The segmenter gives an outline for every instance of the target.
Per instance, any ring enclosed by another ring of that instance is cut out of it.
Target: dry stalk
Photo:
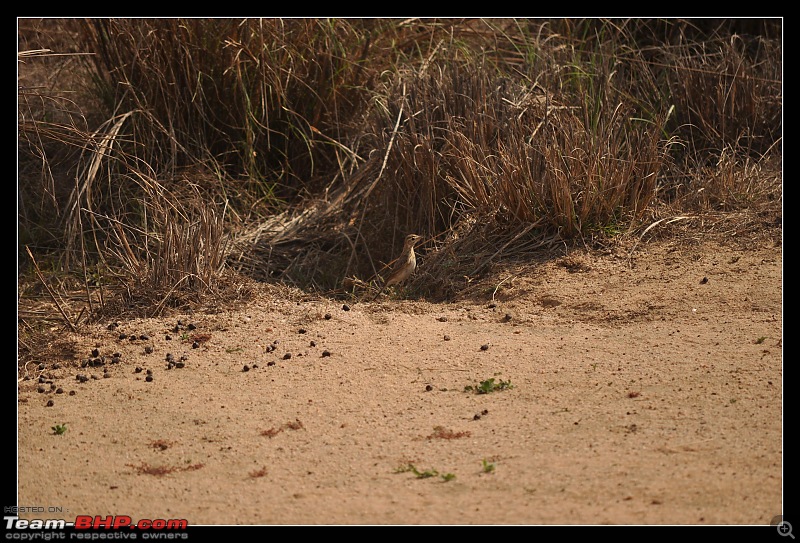
[[[55,294],[46,282],[30,249],[26,245],[26,250],[34,266],[36,275],[48,293],[52,301],[62,316],[63,320],[74,333],[77,330],[67,315],[62,306],[56,298]]]

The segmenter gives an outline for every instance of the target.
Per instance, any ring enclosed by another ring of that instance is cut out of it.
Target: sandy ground
[[[536,267],[499,272],[483,298],[439,304],[393,297],[350,304],[267,286],[248,306],[229,311],[99,324],[83,334],[61,334],[59,341],[72,347],[25,366],[18,387],[18,500],[21,507],[59,508],[67,521],[78,515],[128,515],[136,519],[186,519],[190,525],[625,524],[766,524],[782,511],[782,252],[779,242],[744,248],[665,241],[640,247],[631,261],[625,255],[577,253]],[[26,512],[20,518],[42,518],[42,513]]]

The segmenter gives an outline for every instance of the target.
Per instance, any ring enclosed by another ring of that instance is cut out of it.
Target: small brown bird
[[[376,299],[387,287],[401,283],[405,281],[412,275],[416,268],[416,256],[414,251],[414,247],[419,240],[422,239],[419,235],[413,234],[408,234],[405,239],[402,253],[396,260],[393,268],[383,285],[378,292],[372,299]]]

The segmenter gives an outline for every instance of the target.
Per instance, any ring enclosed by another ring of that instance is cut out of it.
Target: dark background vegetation
[[[18,300],[21,329],[31,331],[52,320],[73,328],[104,315],[157,315],[168,309],[246,297],[248,281],[277,281],[326,295],[358,298],[375,283],[410,231],[422,235],[420,272],[406,294],[444,301],[500,263],[533,258],[557,247],[602,247],[625,240],[643,241],[680,224],[698,235],[742,236],[782,227],[782,19],[18,19]]]

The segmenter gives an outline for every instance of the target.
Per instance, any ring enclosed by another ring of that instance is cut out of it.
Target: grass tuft
[[[267,281],[356,300],[394,255],[407,232],[421,233],[420,271],[407,287],[414,296],[445,300],[466,292],[497,263],[542,258],[562,246],[639,242],[687,227],[712,233],[727,221],[739,221],[738,235],[780,235],[782,199],[782,19],[191,19],[44,19],[18,18],[18,282],[26,329],[37,330],[41,314],[72,329],[106,316],[147,316],[235,302],[250,296],[252,281]]]

